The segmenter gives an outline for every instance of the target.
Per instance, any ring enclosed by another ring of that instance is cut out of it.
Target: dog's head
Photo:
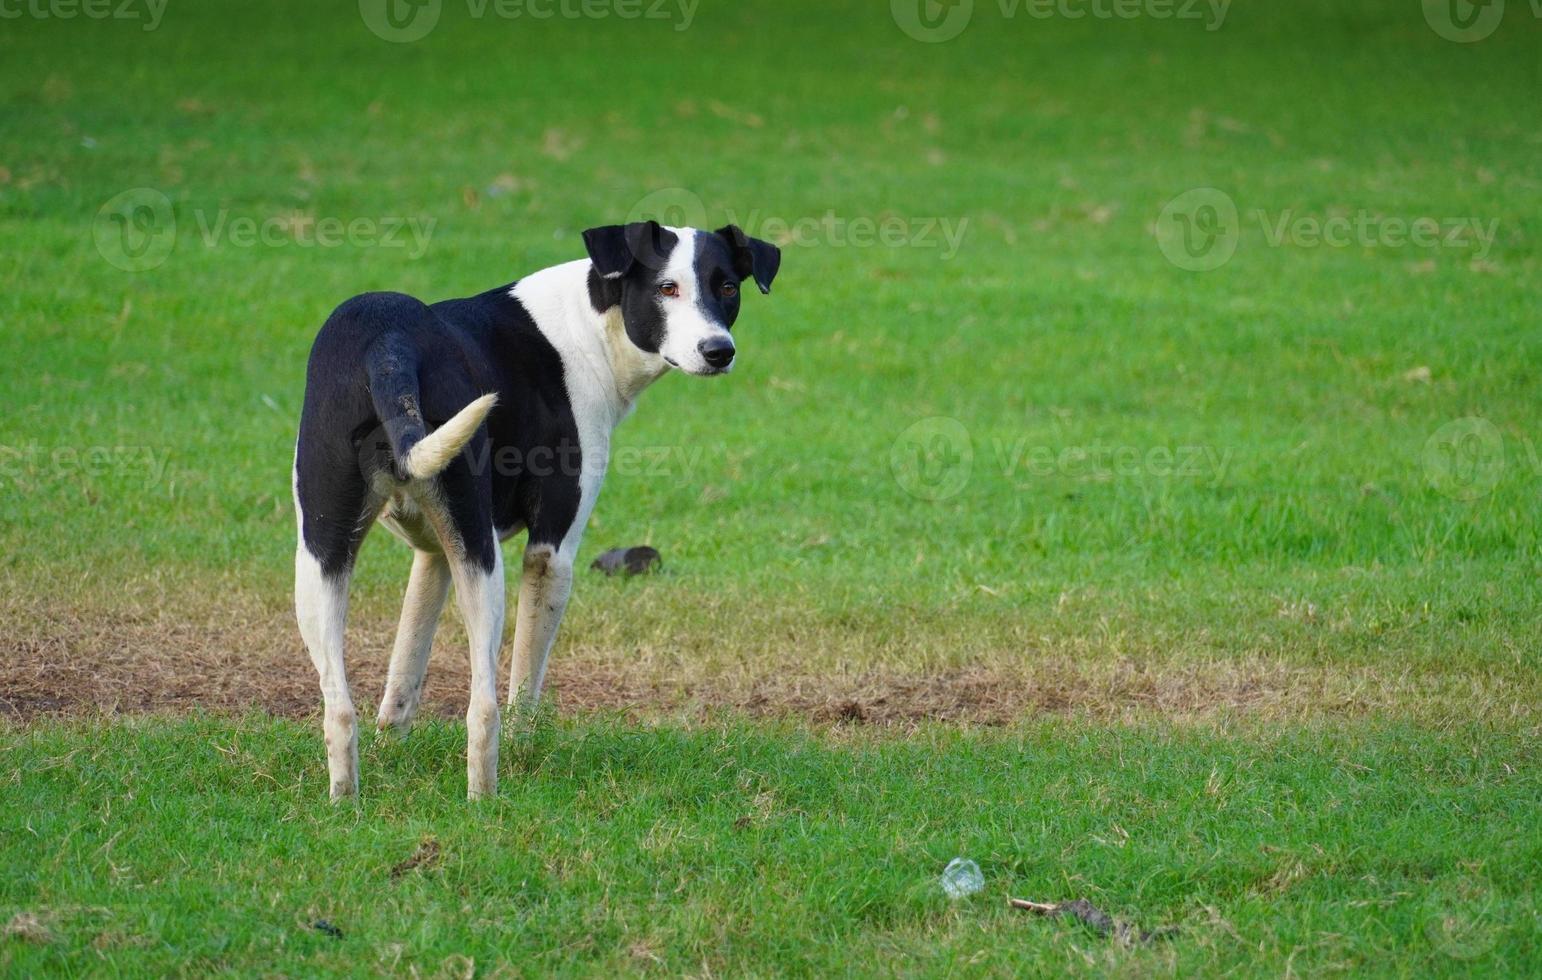
[[[593,268],[589,287],[597,309],[620,307],[628,339],[642,351],[662,357],[664,361],[693,375],[721,375],[731,369],[737,351],[730,332],[739,312],[742,283],[750,279],[767,294],[781,262],[779,248],[749,236],[733,224],[713,232],[690,228],[674,228],[647,221],[589,229],[583,234]]]

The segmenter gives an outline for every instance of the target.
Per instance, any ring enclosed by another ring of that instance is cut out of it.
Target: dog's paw
[[[376,728],[378,734],[392,736],[398,738],[405,738],[411,728],[419,705],[416,699],[405,695],[394,695],[388,692],[383,700],[377,713]]]
[[[383,711],[377,718],[376,728],[377,738],[384,738],[398,740],[402,740],[406,738],[412,726],[412,718],[399,711],[389,715]]]

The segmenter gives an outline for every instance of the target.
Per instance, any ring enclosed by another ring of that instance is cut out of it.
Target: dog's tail
[[[398,477],[404,479],[427,480],[442,472],[472,439],[499,399],[495,393],[484,394],[472,401],[431,433],[427,432],[421,410],[416,365],[411,359],[383,352],[368,359],[371,397],[391,448]]]
[[[398,458],[401,469],[412,479],[425,480],[437,475],[449,465],[471,439],[498,401],[496,393],[488,393],[474,400],[445,423],[424,437]]]

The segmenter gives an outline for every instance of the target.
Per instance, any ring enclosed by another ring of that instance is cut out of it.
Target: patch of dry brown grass
[[[1024,643],[1010,635],[962,638],[956,656],[905,663],[876,648],[862,655],[863,629],[842,623],[805,625],[790,638],[764,632],[727,652],[699,647],[699,631],[686,631],[678,644],[654,628],[633,636],[608,614],[592,609],[580,614],[552,660],[550,690],[559,711],[619,711],[631,716],[707,717],[725,713],[804,719],[819,724],[903,725],[924,719],[999,726],[1042,715],[1197,721],[1237,715],[1266,720],[1324,716],[1392,715],[1427,720],[1466,716],[1520,724],[1536,723],[1539,699],[1534,685],[1486,675],[1377,666],[1298,662],[1260,652],[1224,655],[1202,647],[1168,650],[1132,646],[1126,637]],[[229,591],[216,600],[144,595],[127,607],[94,603],[48,604],[11,598],[0,605],[0,715],[23,721],[40,716],[203,710],[236,713],[257,709],[285,716],[311,716],[320,705],[316,680],[286,605],[250,594]],[[383,686],[394,621],[378,603],[367,602],[349,623],[349,676],[357,704],[368,713]],[[425,693],[424,712],[446,718],[463,715],[469,675],[459,623],[450,615],[436,643]],[[789,657],[788,650],[821,651],[818,657]]]

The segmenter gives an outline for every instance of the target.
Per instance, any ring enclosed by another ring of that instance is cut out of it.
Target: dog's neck
[[[524,306],[561,357],[570,385],[569,396],[614,425],[629,414],[642,391],[671,369],[659,354],[642,351],[628,338],[619,304],[598,312],[595,294],[590,291],[591,261],[584,259],[541,270],[519,281],[511,292]]]
[[[629,410],[640,393],[670,369],[668,364],[659,354],[648,354],[636,346],[628,336],[620,306],[616,304],[600,314],[607,356],[617,391]]]

